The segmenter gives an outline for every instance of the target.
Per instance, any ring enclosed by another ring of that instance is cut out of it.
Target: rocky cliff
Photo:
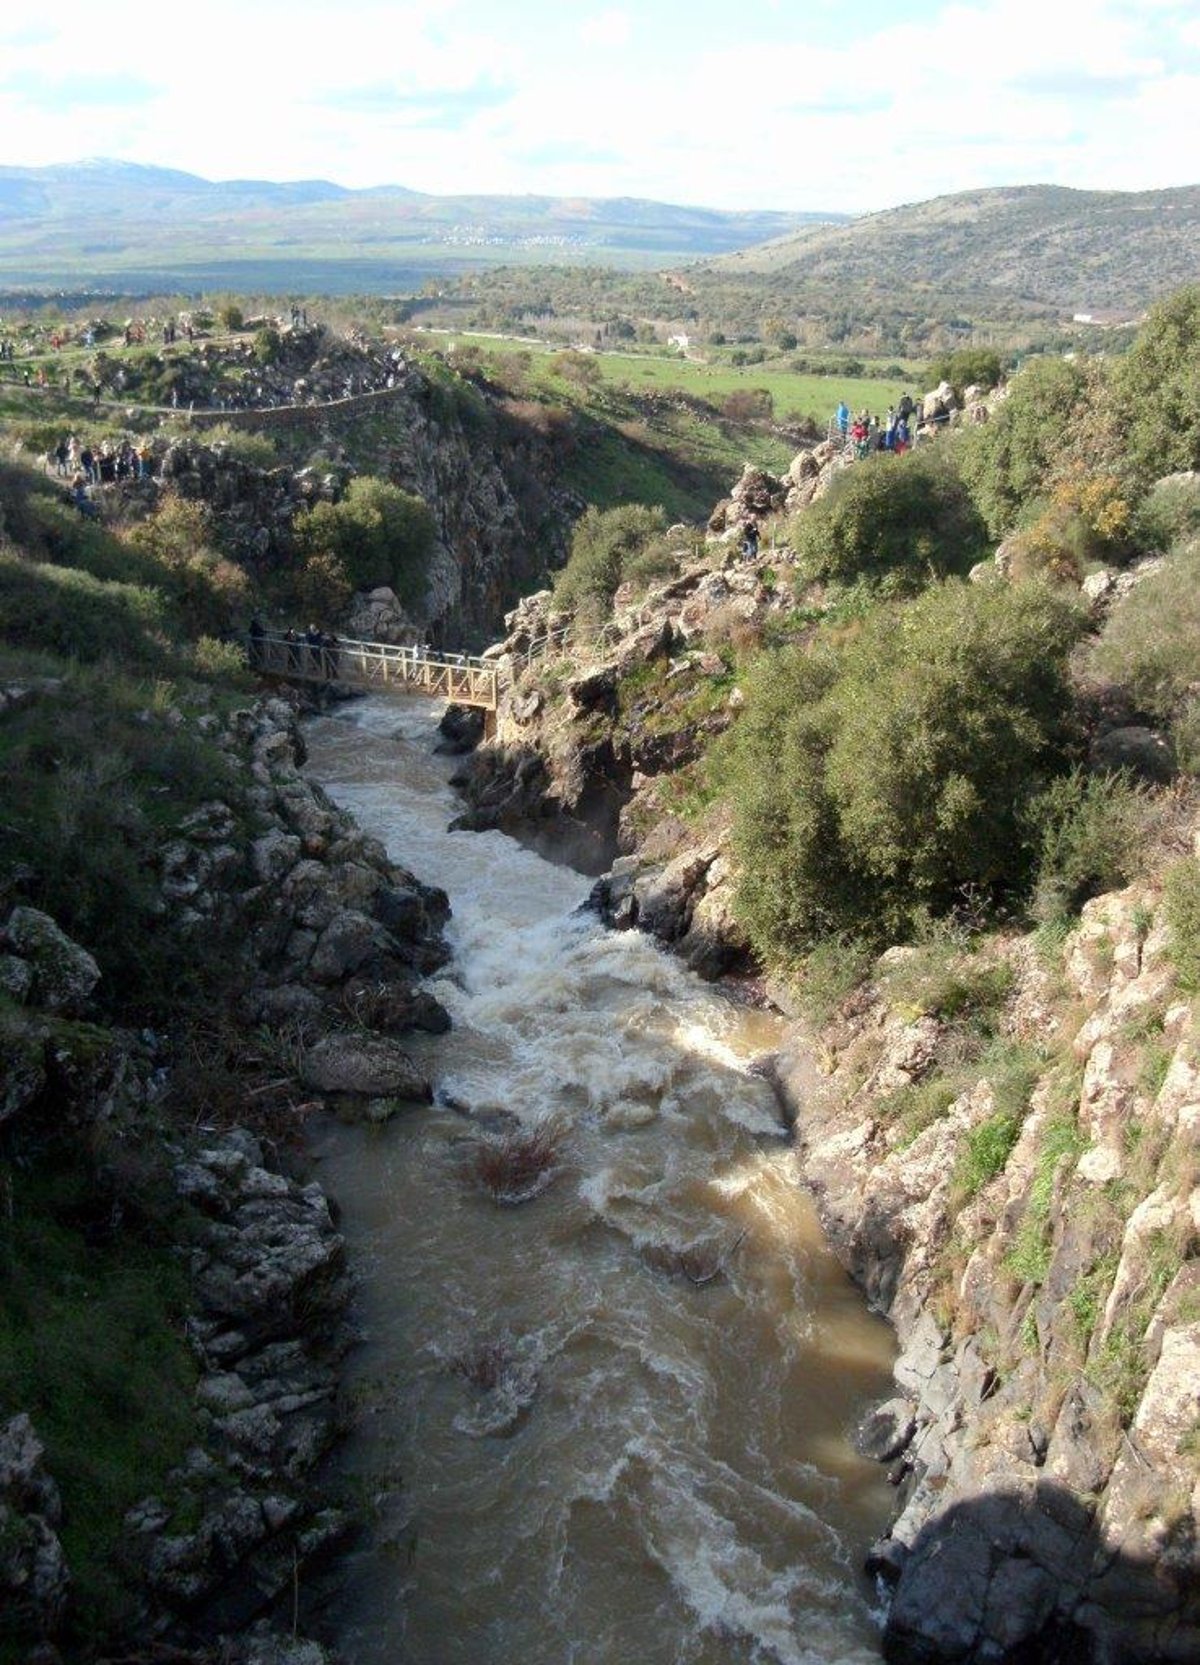
[[[1196,1529],[1200,1501],[1200,1191],[1196,1186],[1198,1022],[1194,988],[1181,984],[1158,879],[1091,900],[1071,936],[958,933],[884,954],[825,1022],[795,1020],[777,1075],[833,1245],[902,1341],[896,1395],[861,1435],[898,1485],[898,1519],[870,1560],[889,1592],[885,1650],[891,1661],[1185,1660],[1200,1656]],[[840,461],[828,450],[803,454],[783,480],[749,469],[713,517],[702,553],[678,527],[676,576],[645,589],[618,588],[609,622],[593,640],[555,610],[551,592],[530,598],[508,618],[509,635],[493,652],[512,677],[495,738],[462,771],[467,826],[498,826],[604,868],[593,902],[615,926],[648,929],[707,977],[755,976],[756,966],[734,911],[728,809],[700,762],[744,702],[735,674],[738,651],[797,625],[787,546],[740,551],[742,525],[819,498]],[[1200,830],[1193,800],[1182,790],[1172,801],[1157,870],[1189,854]],[[1097,607],[1153,569],[1089,578],[1084,600]],[[1121,736],[1100,721],[1091,739],[1101,763]],[[813,585],[804,596],[815,624],[825,598]],[[786,987],[763,989],[789,1008]]]
[[[349,1283],[342,1240],[320,1187],[292,1175],[289,1154],[305,1116],[323,1105],[378,1121],[431,1089],[395,1037],[410,1028],[445,1029],[447,1014],[417,985],[421,974],[444,962],[445,895],[419,885],[297,771],[303,753],[293,708],[275,699],[223,718],[167,712],[166,727],[198,720],[232,764],[237,795],[196,805],[162,840],[158,865],[160,927],[185,945],[175,972],[186,978],[186,946],[216,934],[236,947],[226,1012],[193,1013],[187,1046],[168,1033],[118,1027],[96,1002],[102,980],[97,960],[41,910],[10,896],[0,924],[0,1136],[6,1161],[6,1224],[18,1232],[83,1232],[87,1259],[119,1269],[152,1242],[156,1265],[185,1267],[186,1351],[173,1344],[155,1379],[155,1415],[173,1428],[178,1460],[128,1511],[106,1550],[73,1474],[56,1470],[56,1441],[42,1430],[44,1406],[69,1391],[54,1375],[53,1327],[45,1332],[46,1359],[23,1376],[35,1401],[0,1427],[0,1631],[13,1644],[80,1641],[69,1545],[89,1538],[87,1556],[119,1570],[122,1640],[162,1656],[234,1636],[222,1657],[314,1665],[319,1650],[244,1633],[296,1590],[303,1571],[347,1535],[352,1516],[313,1485],[314,1470],[339,1430],[338,1363],[350,1340],[343,1318]],[[79,1168],[87,1199],[82,1217],[49,1200],[55,1223],[39,1227],[39,1174]],[[53,682],[5,690],[9,712],[57,697]],[[104,1427],[124,1414],[116,1382],[111,1406],[80,1406],[80,1417]],[[46,1297],[61,1305],[72,1291],[49,1285]]]
[[[293,559],[295,516],[318,501],[337,501],[353,474],[375,475],[421,497],[434,513],[437,535],[422,597],[407,617],[393,596],[359,597],[348,628],[394,640],[410,629],[455,643],[483,641],[496,632],[504,610],[564,561],[570,524],[584,506],[556,481],[567,436],[550,424],[532,422],[507,400],[447,369],[436,377],[385,343],[312,329],[283,333],[276,363],[260,365],[250,342],[205,346],[190,363],[183,395],[204,407],[176,417],[177,434],[152,440],[153,472],[149,479],[119,488],[130,509],[152,507],[161,481],[212,509],[225,547],[260,577]],[[262,434],[275,442],[280,466],[268,468],[238,455],[238,433]]]

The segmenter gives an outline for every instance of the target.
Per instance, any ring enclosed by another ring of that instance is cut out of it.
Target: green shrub
[[[1181,986],[1189,992],[1200,992],[1200,859],[1187,858],[1173,866],[1167,873],[1165,884],[1165,913],[1169,934],[1169,951],[1176,968]]]
[[[282,354],[282,338],[278,330],[273,327],[268,326],[259,329],[254,336],[253,351],[256,362],[265,366],[274,365]]]
[[[865,981],[871,971],[872,957],[868,946],[847,935],[832,935],[818,942],[805,957],[799,969],[796,986],[800,1010],[811,1023],[821,1025],[829,1021],[849,995]]]
[[[926,370],[924,385],[934,387],[944,381],[951,383],[960,399],[966,387],[974,385],[986,389],[994,388],[1000,381],[1003,373],[1000,357],[994,349],[983,347],[961,348],[932,361]]]
[[[1200,534],[1200,474],[1183,472],[1157,481],[1139,505],[1134,518],[1134,540],[1139,547],[1151,551],[1165,551]]]
[[[237,461],[266,470],[279,466],[280,461],[276,445],[268,434],[235,427],[227,423],[221,423],[207,430],[205,436],[206,443],[214,449],[218,448],[226,455]]]
[[[908,956],[887,971],[882,985],[890,1006],[911,1018],[930,1014],[949,1022],[971,1022],[990,1032],[1013,987],[1014,973],[1009,963],[963,952],[942,932],[933,932],[933,939],[910,951]]]
[[[1106,773],[1095,775],[1076,769],[1052,782],[1029,803],[1026,818],[1029,839],[1036,851],[1036,877],[1033,904],[1033,915],[1044,924],[1072,918],[1087,899],[1128,882],[1133,873],[1146,822],[1147,802],[1145,791],[1124,775]]]
[[[1200,537],[1196,537],[1164,558],[1158,570],[1144,577],[1126,597],[1113,608],[1102,631],[1085,656],[1084,667],[1090,674],[1127,690],[1139,710],[1159,722],[1169,722],[1183,712],[1200,678]]]
[[[1078,611],[1040,586],[976,587],[950,581],[905,606],[878,608],[852,633],[821,632],[811,647],[766,654],[747,684],[747,708],[724,743],[718,765],[734,814],[734,842],[740,870],[738,906],[757,949],[771,963],[793,963],[830,931],[875,941],[901,939],[930,915],[946,914],[971,893],[986,900],[1010,893],[1027,878],[1028,856],[1022,833],[1025,804],[1059,765],[1067,736],[1066,656],[1082,625]]]
[[[154,562],[160,583],[175,603],[184,627],[190,634],[218,634],[232,630],[244,615],[249,600],[249,581],[245,571],[212,547],[214,533],[211,513],[204,503],[165,492],[154,514],[134,528],[128,537],[131,545]]]
[[[241,788],[221,749],[177,720],[183,696],[169,684],[131,684],[109,661],[100,667],[69,671],[54,697],[8,716],[0,749],[0,872],[27,871],[22,893],[31,904],[44,910],[95,956],[103,973],[96,997],[109,1009],[122,1015],[171,1012],[177,1002],[227,976],[235,960],[216,923],[182,945],[163,916],[158,857],[181,817],[201,803],[218,797],[237,808]]]
[[[1079,1128],[1074,1110],[1063,1105],[1045,1123],[1040,1137],[1033,1177],[1025,1204],[1025,1211],[1008,1262],[1009,1269],[1023,1281],[1041,1284],[1048,1274],[1052,1257],[1049,1225],[1055,1182],[1063,1161],[1075,1162],[1087,1147],[1087,1140]],[[1073,1089],[1077,1099],[1079,1080],[1073,1076],[1060,1095],[1065,1099]]]
[[[404,603],[415,603],[422,595],[436,538],[436,526],[430,509],[422,499],[372,475],[352,478],[343,498],[336,503],[321,503],[298,517],[294,527],[298,547],[304,556],[323,554],[335,557],[354,589],[390,586]]]
[[[245,648],[238,643],[203,635],[192,646],[190,655],[192,668],[199,677],[227,684],[236,684],[243,681],[247,687],[252,685],[247,675],[247,658]]]
[[[1146,483],[1170,473],[1200,468],[1200,284],[1178,292],[1154,307],[1129,351],[1113,369],[1114,392],[1120,406],[1127,458],[1134,469]]]
[[[666,517],[663,508],[629,504],[608,510],[589,507],[574,528],[568,562],[555,579],[556,604],[565,611],[583,609],[607,617],[613,596],[628,568],[635,567],[666,530]]]
[[[993,539],[1003,537],[1015,528],[1023,508],[1045,493],[1054,467],[1060,461],[1065,439],[1078,415],[1087,382],[1082,367],[1059,358],[1036,359],[1013,378],[1007,399],[1000,403],[988,423],[965,430],[955,442],[962,475]]]
[[[641,590],[674,577],[680,568],[674,546],[664,538],[655,538],[646,543],[638,553],[631,555],[622,565],[622,582],[630,582]]]
[[[874,456],[836,476],[830,491],[791,523],[790,537],[798,559],[798,580],[831,579],[844,583],[895,575],[910,589],[932,578],[966,572],[983,552],[985,529],[964,486],[944,453],[916,452],[902,457]]]

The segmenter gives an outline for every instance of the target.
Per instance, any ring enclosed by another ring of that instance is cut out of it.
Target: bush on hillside
[[[555,579],[556,604],[562,610],[588,613],[599,619],[608,616],[614,593],[630,568],[635,566],[655,540],[660,539],[667,525],[663,508],[630,504],[607,510],[589,507],[574,528],[568,562]]]
[[[1083,655],[1083,671],[1091,678],[1125,689],[1139,711],[1156,721],[1170,723],[1182,713],[1200,684],[1200,536],[1163,558],[1158,569],[1147,574],[1111,612],[1102,631]]]
[[[1062,359],[1045,357],[1029,364],[1012,380],[1007,398],[999,405],[988,423],[965,430],[955,444],[962,475],[992,538],[1001,538],[1015,529],[1023,509],[1043,495],[1079,413],[1087,384],[1082,367]]]
[[[168,492],[163,494],[155,513],[129,533],[129,544],[152,560],[159,571],[159,581],[175,603],[187,634],[221,634],[238,627],[248,606],[250,587],[245,571],[213,548],[213,519],[206,504]]]
[[[216,926],[183,948],[163,918],[159,854],[185,812],[214,797],[236,806],[241,793],[229,761],[214,743],[199,737],[168,710],[179,701],[168,683],[150,687],[127,680],[113,661],[128,659],[120,643],[102,667],[69,670],[56,698],[11,715],[6,725],[6,747],[0,759],[0,797],[6,808],[0,823],[0,871],[24,871],[23,897],[52,915],[65,931],[94,954],[103,972],[97,998],[111,1010],[127,1015],[166,1011],[186,996],[185,984],[228,974],[228,944],[218,943]]]
[[[1200,993],[1200,861],[1191,856],[1177,863],[1167,872],[1164,895],[1169,951],[1176,968],[1181,986],[1188,992]]]
[[[1036,854],[1037,867],[1032,912],[1039,921],[1049,924],[1072,919],[1087,899],[1127,883],[1132,876],[1146,821],[1146,792],[1123,775],[1107,773],[1092,775],[1077,769],[1053,781],[1029,803],[1026,818],[1028,835]]]
[[[153,564],[94,519],[84,518],[67,499],[65,486],[17,464],[0,464],[0,540],[8,539],[33,560],[83,570],[102,580],[133,583],[151,583],[156,575]]]
[[[256,332],[253,343],[253,351],[256,362],[265,366],[274,365],[282,355],[282,338],[278,330],[270,326],[265,326]]]
[[[740,869],[738,907],[758,952],[770,963],[794,963],[822,937],[834,932],[874,942],[903,938],[926,917],[948,912],[971,896],[995,900],[1025,885],[1030,868],[1023,817],[1028,802],[1063,763],[1070,705],[1065,662],[1083,624],[1078,609],[1040,585],[976,587],[948,581],[908,604],[875,608],[852,632],[821,631],[809,651],[793,648],[767,656],[747,687],[748,704],[716,764],[735,814],[735,843]]]
[[[1121,483],[1114,474],[1089,472],[1074,466],[1057,481],[1034,519],[1008,542],[1011,576],[1020,580],[1041,574],[1056,582],[1078,582],[1096,562],[1124,562],[1130,551],[1131,510]]]
[[[344,497],[336,503],[321,503],[297,518],[294,529],[299,551],[307,558],[322,553],[337,559],[351,585],[358,590],[389,585],[403,602],[414,603],[422,596],[437,529],[431,511],[421,498],[377,477],[361,476],[351,480]]]
[[[311,619],[329,619],[338,617],[350,601],[353,589],[341,559],[328,551],[318,551],[307,558],[290,576],[288,599],[293,611]]]
[[[275,443],[268,434],[235,427],[228,423],[221,423],[207,430],[204,437],[210,447],[237,461],[266,470],[279,466],[280,460]]]
[[[880,579],[889,574],[911,589],[929,580],[967,571],[983,552],[985,529],[954,467],[944,453],[919,452],[901,457],[876,456],[838,474],[829,492],[793,521],[788,532],[797,556],[800,582],[830,578],[849,585],[860,578]]]
[[[1113,389],[1121,410],[1128,457],[1138,476],[1146,483],[1171,473],[1200,468],[1200,284],[1184,289],[1154,307],[1128,353],[1114,366]]]
[[[960,399],[969,385],[991,390],[998,385],[1002,377],[1003,369],[999,355],[994,349],[982,347],[969,347],[945,354],[931,363],[926,370],[924,384],[936,388],[942,381],[949,382]]]
[[[1169,476],[1158,481],[1138,505],[1133,521],[1133,541],[1138,548],[1152,552],[1162,552],[1200,533],[1200,472],[1188,472]]]

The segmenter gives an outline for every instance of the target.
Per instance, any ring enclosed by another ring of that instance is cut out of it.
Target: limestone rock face
[[[44,1468],[44,1449],[27,1414],[21,1412],[0,1428],[0,1598],[6,1617],[27,1635],[45,1638],[55,1635],[64,1614],[71,1579],[56,1528],[62,1519],[58,1490]]]
[[[304,1084],[318,1091],[367,1098],[397,1098],[429,1103],[432,1096],[431,1086],[407,1054],[398,1044],[382,1035],[334,1034],[325,1037],[306,1053],[301,1066]]]
[[[32,983],[27,996],[33,1003],[52,1011],[74,1016],[84,1011],[100,977],[100,970],[93,956],[69,938],[47,914],[31,907],[19,906],[13,909],[3,929],[2,939],[11,952],[27,963],[32,973]]]
[[[866,1434],[898,1481],[901,1513],[870,1561],[894,1587],[884,1640],[885,1657],[908,1665],[1069,1658],[1183,1659],[1200,1650],[1200,1567],[1192,1527],[1200,1497],[1193,1442],[1197,1416],[1200,1196],[1194,1182],[1194,1142],[1200,1122],[1200,1055],[1194,1001],[1179,993],[1155,887],[1143,884],[1093,899],[1063,949],[1068,1027],[1058,1035],[1061,1071],[1042,1074],[1023,1108],[1005,1161],[968,1196],[962,1181],[962,1156],[996,1124],[1003,1102],[985,1070],[925,1127],[898,1125],[887,1105],[926,1075],[950,1037],[929,1017],[912,1021],[886,1003],[887,978],[904,972],[913,951],[892,951],[827,1032],[817,1057],[797,1030],[780,1055],[779,1070],[833,1246],[878,1307],[889,1314],[903,1347],[894,1371],[913,1418],[886,1407]],[[1005,1005],[1009,1033],[1046,1036],[1044,970],[1016,938],[1005,950],[1018,984]],[[1154,1169],[1138,1167],[1138,1137],[1161,1154]],[[1115,1402],[1112,1381],[1120,1358],[1124,1400]],[[1145,1035],[1157,1049],[1152,1075],[1146,1071]]]

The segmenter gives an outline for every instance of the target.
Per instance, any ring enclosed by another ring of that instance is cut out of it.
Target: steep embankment
[[[0,1635],[14,1649],[52,1640],[71,1657],[142,1647],[157,1655],[219,1643],[241,1662],[292,1657],[278,1638],[239,1639],[249,1623],[295,1597],[301,1577],[352,1528],[352,1512],[314,1486],[314,1470],[338,1431],[338,1365],[349,1339],[341,1318],[349,1289],[343,1243],[320,1187],[289,1176],[287,1157],[307,1114],[324,1103],[378,1120],[431,1091],[394,1036],[412,1028],[446,1028],[448,1017],[415,983],[444,959],[445,896],[420,886],[297,772],[302,751],[292,708],[277,700],[230,714],[161,701],[132,716],[121,757],[114,715],[106,711],[107,813],[121,817],[132,866],[113,848],[106,925],[88,911],[89,870],[62,892],[52,845],[71,828],[45,826],[40,862],[8,866],[0,899],[0,1162],[6,1200],[0,1286]],[[7,837],[34,826],[81,720],[99,715],[72,679],[20,678],[6,684],[0,706],[5,762],[25,783],[9,791]],[[46,910],[58,887],[87,939],[74,941]],[[147,830],[132,797],[146,779],[161,824]],[[161,756],[174,757],[171,801],[152,782]],[[318,1652],[294,1642],[295,1659],[310,1665]]]
[[[414,576],[406,607],[416,628],[455,640],[478,638],[494,630],[504,608],[563,559],[568,528],[582,505],[555,483],[559,468],[554,429],[531,425],[448,370],[438,377],[417,366],[401,350],[364,337],[342,338],[322,328],[264,329],[252,338],[201,344],[184,358],[110,367],[126,397],[160,396],[165,377],[180,408],[195,407],[170,440],[151,440],[156,464],[140,495],[153,497],[156,479],[211,508],[228,552],[262,578],[296,562],[295,515],[318,502],[340,500],[352,476],[381,478],[423,499],[435,521],[435,541]],[[384,595],[373,609],[363,604],[355,615],[355,628],[386,630],[398,609]],[[241,434],[266,440],[266,458],[239,455]]]
[[[1160,796],[1141,881],[1088,901],[1077,924],[1036,932],[951,921],[873,962],[849,941],[831,940],[824,1017],[798,1018],[777,1070],[833,1244],[902,1340],[897,1396],[863,1432],[867,1447],[892,1466],[900,1514],[871,1561],[892,1587],[884,1648],[896,1662],[1193,1658],[1200,1644],[1195,1525],[1199,1503],[1200,1205],[1195,1166],[1200,1047],[1195,989],[1200,820],[1186,782]],[[783,481],[748,472],[716,515],[705,555],[675,537],[677,575],[647,588],[619,587],[595,647],[545,640],[567,624],[547,594],[522,604],[500,652],[518,673],[496,740],[464,770],[469,825],[499,825],[552,846],[590,850],[597,871],[618,851],[594,898],[614,924],[649,929],[710,977],[754,968],[733,901],[738,874],[728,831],[734,812],[708,750],[746,704],[739,678],[765,638],[803,644],[822,616],[851,644],[862,631],[863,600],[808,585],[796,603],[790,546],[743,558],[733,541],[743,523],[821,496],[832,464],[805,455]],[[1093,767],[1133,764],[1156,776],[1167,753],[1161,737],[1130,723],[1129,704],[1111,690],[1089,715]],[[1153,560],[1088,578],[1083,592],[1099,618],[1170,569]],[[1006,585],[1007,555],[974,574],[980,586]],[[770,991],[788,1007],[793,995],[783,979]]]

